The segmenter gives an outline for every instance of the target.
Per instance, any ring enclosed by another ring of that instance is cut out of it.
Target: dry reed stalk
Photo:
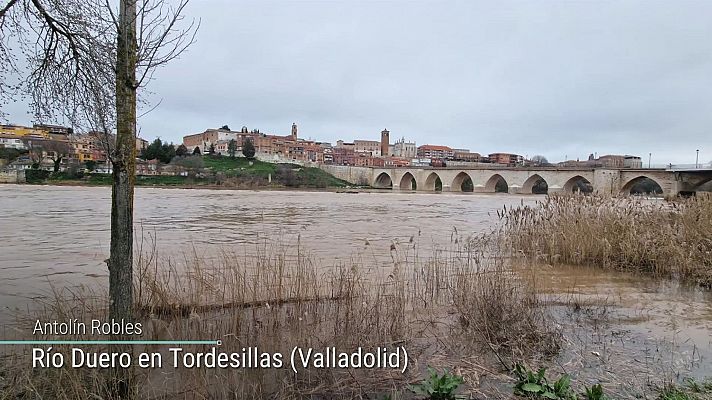
[[[551,351],[551,344],[537,350],[535,342],[550,337],[548,326],[538,323],[544,316],[528,280],[520,279],[504,268],[507,259],[490,255],[499,250],[493,239],[484,236],[467,239],[454,237],[449,248],[432,251],[431,257],[421,258],[416,240],[399,247],[392,266],[386,270],[357,262],[347,265],[324,266],[300,247],[266,243],[256,246],[251,255],[227,248],[209,260],[200,257],[195,250],[177,259],[159,256],[154,245],[136,260],[136,307],[145,329],[142,339],[222,340],[221,352],[238,352],[249,345],[265,352],[288,354],[293,346],[319,348],[334,346],[344,351],[381,346],[407,346],[412,364],[404,376],[397,371],[356,369],[338,370],[308,369],[295,375],[287,369],[180,369],[134,370],[141,398],[221,399],[292,398],[375,398],[416,381],[428,364],[438,366],[430,356],[436,352],[466,376],[479,376],[483,370],[497,370],[495,360],[490,353],[491,345],[498,357],[516,358]],[[83,369],[29,370],[26,351],[10,355],[16,368],[5,363],[0,399],[28,397],[62,399],[106,397],[105,373]],[[107,307],[103,290],[88,290],[82,293],[56,292],[54,302],[45,304],[41,319],[105,319]],[[155,347],[139,347],[136,351],[164,351]],[[39,316],[27,315],[28,320]]]
[[[499,215],[503,222],[503,233],[514,254],[521,254],[532,260],[554,263],[595,266],[605,268],[637,271],[687,280],[709,287],[712,282],[712,197],[702,195],[691,199],[668,202],[623,198],[575,195],[571,196],[550,196],[534,206],[524,206],[505,210]]]

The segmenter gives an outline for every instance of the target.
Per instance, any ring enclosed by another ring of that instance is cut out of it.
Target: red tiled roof
[[[452,151],[452,148],[451,148],[447,146],[435,145],[430,145],[426,144],[418,147],[419,150],[428,150],[447,151]]]

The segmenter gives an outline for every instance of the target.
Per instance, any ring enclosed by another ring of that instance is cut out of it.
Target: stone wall
[[[356,185],[360,185],[367,186],[371,184],[373,169],[368,167],[340,166],[342,165],[329,165],[321,164],[317,166],[324,171],[338,178]]]
[[[25,175],[24,171],[0,171],[0,183],[25,183]]]

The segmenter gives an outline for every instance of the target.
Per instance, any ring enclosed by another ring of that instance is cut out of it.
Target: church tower
[[[291,132],[292,140],[297,141],[297,135],[298,129],[296,123],[293,123],[292,125]]]
[[[389,139],[389,131],[385,128],[381,133],[381,157],[385,157],[389,156],[389,148],[390,144]]]

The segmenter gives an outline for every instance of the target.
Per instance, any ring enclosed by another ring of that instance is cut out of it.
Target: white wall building
[[[393,146],[393,150],[392,154],[396,157],[407,158],[415,158],[417,155],[417,147],[415,142],[406,142],[404,138],[399,139],[401,140],[397,140]]]
[[[18,136],[10,135],[0,135],[0,147],[17,149],[19,150],[26,149],[26,148],[22,140]]]

